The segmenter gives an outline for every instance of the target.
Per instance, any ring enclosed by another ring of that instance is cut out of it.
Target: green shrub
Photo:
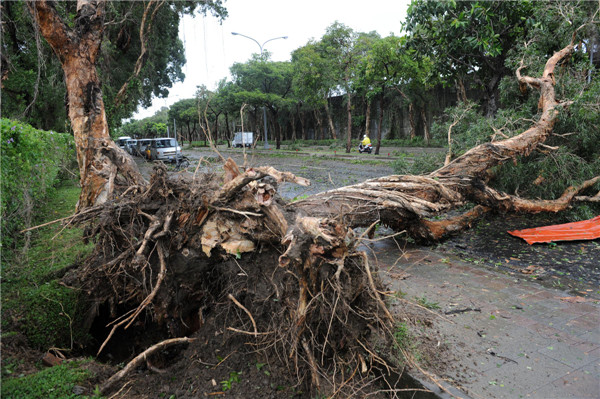
[[[429,143],[426,143],[423,137],[408,138],[396,139],[382,139],[382,146],[395,147],[442,147],[446,144],[444,140],[434,136]],[[375,146],[376,143],[376,139],[372,138],[372,141]]]
[[[45,198],[55,184],[67,170],[76,170],[76,161],[74,141],[72,136],[55,132],[38,130],[26,124],[6,119],[0,119],[1,169],[1,186],[2,194],[0,203],[2,219],[1,225],[2,231],[1,243],[4,248],[14,244],[14,231],[28,226],[31,222],[34,208]]]
[[[3,379],[2,384],[2,398],[53,399],[76,398],[80,396],[73,392],[74,386],[81,383],[87,379],[93,377],[92,373],[84,368],[81,368],[81,362],[70,362],[52,367],[33,374],[22,377]]]
[[[441,153],[425,153],[414,157],[416,158],[409,157],[405,154],[401,154],[392,164],[395,173],[405,175],[414,175],[429,174],[444,165],[445,154]]]
[[[30,344],[34,347],[44,351],[50,347],[58,347],[70,350],[72,342],[82,342],[86,336],[78,328],[83,320],[84,312],[80,305],[78,291],[62,286],[55,280],[37,286],[25,286],[21,289],[19,298],[13,298],[18,303],[11,303],[13,299],[9,300],[7,305],[13,310],[19,308],[22,313],[20,329],[25,332]]]

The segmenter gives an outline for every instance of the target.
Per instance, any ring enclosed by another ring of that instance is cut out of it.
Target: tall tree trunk
[[[379,155],[382,137],[382,130],[383,112],[383,108],[384,96],[383,91],[380,97],[378,107],[378,114],[377,135],[377,144],[375,152],[375,155]]]
[[[461,75],[456,79],[457,99],[458,103],[462,102],[466,102],[467,100],[466,89],[464,85],[464,81]]]
[[[105,1],[79,0],[77,4],[77,14],[73,30],[69,28],[59,16],[51,1],[44,0],[27,2],[27,4],[42,34],[60,60],[64,73],[67,92],[68,114],[74,134],[82,190],[77,208],[81,210],[87,207],[104,202],[112,196],[115,184],[119,181],[118,173],[124,180],[124,184],[145,185],[145,181],[132,158],[111,140],[103,102],[101,86],[96,70],[96,65],[103,37]]]
[[[424,134],[424,140],[426,144],[429,144],[430,140],[430,134],[428,122],[424,106],[420,108],[420,112],[421,118],[423,124]]]
[[[346,85],[347,95],[347,134],[346,149],[346,153],[350,153],[352,144],[351,145],[352,125],[352,113],[351,94],[349,86],[349,84]],[[349,78],[347,78],[346,81],[347,83]]]
[[[485,83],[479,79],[477,75],[474,76],[474,80],[480,85],[484,88],[485,100],[485,113],[487,118],[491,118],[495,115],[497,111],[496,93],[501,77],[500,73],[493,76]]]
[[[306,115],[303,111],[300,115],[301,134],[301,137],[305,142],[306,138],[306,132],[305,123]]]
[[[297,136],[296,119],[296,115],[293,113],[291,113],[290,118],[291,118],[292,134],[291,140],[294,142],[297,140]]]
[[[276,139],[276,149],[280,149],[281,147],[281,141],[282,131],[281,126],[277,119],[277,114],[274,114],[273,119],[273,131],[277,133],[275,133]]]
[[[328,103],[329,102],[328,98],[325,98],[324,106],[326,113],[326,115],[330,132],[332,139],[336,140],[337,139],[336,132],[333,122],[331,114]]]
[[[409,116],[410,134],[410,138],[411,140],[415,138],[416,137],[416,133],[415,108],[413,103],[409,103]]]
[[[368,100],[367,98],[367,105],[365,119],[365,133],[363,133],[369,137],[371,137],[370,132],[371,112],[371,100]]]
[[[227,142],[227,147],[230,148],[231,146],[230,140],[231,134],[231,130],[230,130],[228,113],[226,112],[224,113],[225,119],[225,133],[226,137],[225,138]]]
[[[427,115],[425,112],[425,107],[424,105],[421,109],[421,120],[423,123],[423,137],[425,140],[425,144],[429,144],[429,140],[431,140],[431,135],[429,132],[429,125],[427,122]]]
[[[319,112],[315,109],[314,111],[314,115],[317,126],[317,128],[315,131],[315,139],[318,140],[322,138],[322,122],[321,117]]]

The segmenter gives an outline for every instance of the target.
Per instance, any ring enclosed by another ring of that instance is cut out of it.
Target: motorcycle
[[[372,144],[370,143],[364,146],[360,143],[358,149],[359,153],[363,153],[365,152],[371,154],[372,150]]]

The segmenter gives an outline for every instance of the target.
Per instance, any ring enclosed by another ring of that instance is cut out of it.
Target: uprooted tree
[[[318,392],[333,392],[347,397],[367,389],[373,370],[387,371],[395,365],[378,350],[387,344],[394,321],[381,297],[382,286],[366,255],[358,250],[354,227],[367,227],[367,234],[377,222],[425,240],[436,240],[467,227],[469,223],[489,210],[535,212],[564,210],[576,195],[600,181],[600,175],[566,191],[558,200],[528,200],[498,192],[487,185],[490,168],[534,150],[551,132],[559,110],[570,103],[557,101],[554,89],[554,68],[574,51],[573,42],[548,59],[542,77],[523,76],[520,67],[516,75],[524,90],[530,88],[540,90],[541,117],[531,128],[512,138],[480,145],[428,176],[389,176],[322,193],[295,203],[285,203],[277,194],[278,182],[309,184],[305,179],[268,167],[240,169],[232,160],[225,163],[225,177],[208,174],[169,175],[163,167],[157,167],[149,183],[144,180],[129,157],[109,140],[101,93],[94,67],[101,36],[102,2],[79,1],[76,28],[71,31],[45,1],[30,3],[42,32],[59,57],[64,68],[69,98],[69,114],[75,134],[83,189],[74,223],[86,223],[86,238],[97,242],[93,255],[63,278],[65,283],[82,290],[89,301],[87,328],[102,319],[105,329],[97,352],[106,351],[121,333],[151,329],[162,332],[162,336],[185,337],[203,328],[225,327],[227,334],[248,340],[256,349],[275,352],[294,375]],[[468,203],[477,205],[467,213],[440,221],[428,220]],[[104,384],[105,393],[112,389],[122,373]],[[159,349],[172,342],[190,342],[184,338],[160,344]]]

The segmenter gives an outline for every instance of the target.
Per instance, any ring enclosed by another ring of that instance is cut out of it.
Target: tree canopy
[[[166,98],[173,83],[184,79],[182,68],[185,63],[183,44],[178,36],[180,18],[182,14],[211,13],[218,18],[224,18],[228,15],[221,0],[167,1],[152,0],[147,2],[111,1],[106,2],[103,41],[97,65],[100,78],[108,120],[112,128],[119,127],[122,119],[131,117],[140,107],[149,107],[153,97]],[[4,116],[18,118],[45,129],[65,130],[68,121],[64,106],[65,90],[63,75],[60,64],[46,42],[42,38],[25,1],[3,2],[3,15],[2,72],[3,82],[2,99]],[[76,12],[76,2],[57,2],[54,7],[64,21],[71,21]]]

